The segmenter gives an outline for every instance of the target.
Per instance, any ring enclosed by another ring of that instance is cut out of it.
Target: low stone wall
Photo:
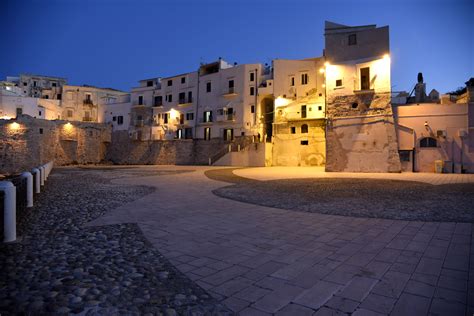
[[[26,170],[53,160],[55,165],[84,164],[99,163],[104,161],[107,148],[111,138],[111,129],[108,125],[99,123],[77,122],[70,123],[66,121],[37,119],[27,116],[22,116],[15,120],[0,120],[0,173],[10,174]]]
[[[112,133],[112,140],[110,145],[107,150],[106,159],[115,164],[132,164],[183,165],[207,165],[209,157],[211,157],[226,144],[220,139],[213,139],[209,141],[201,140],[151,140],[147,141],[133,140],[130,137],[128,131],[116,131]]]

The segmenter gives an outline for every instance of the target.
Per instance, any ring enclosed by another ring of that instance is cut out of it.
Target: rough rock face
[[[365,93],[359,94],[329,97],[327,109],[328,121],[326,133],[326,149],[327,155],[326,170],[338,172],[401,172],[401,167],[398,152],[398,146],[389,93]]]
[[[6,120],[0,120],[0,173],[13,173],[27,170],[50,161],[54,161],[56,165],[79,164],[100,163],[104,159],[106,150],[110,141],[111,131],[109,126],[101,123],[79,122],[53,121],[33,118],[25,115],[14,121]]]

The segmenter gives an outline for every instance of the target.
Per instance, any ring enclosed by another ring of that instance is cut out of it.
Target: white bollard
[[[40,166],[39,168],[40,172],[40,176],[41,186],[44,186],[45,178],[45,170],[43,166]]]
[[[40,170],[36,168],[33,168],[31,174],[32,172],[33,178],[33,180],[35,184],[35,193],[40,193],[41,189],[40,188],[41,183],[40,176]]]
[[[11,182],[7,181],[0,181],[0,191],[4,191],[4,242],[12,242],[16,240],[16,188]]]
[[[29,172],[23,172],[21,175],[22,178],[26,178],[27,180],[27,207],[33,207],[33,178],[31,173]]]

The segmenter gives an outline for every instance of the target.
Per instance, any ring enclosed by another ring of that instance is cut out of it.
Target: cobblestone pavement
[[[212,191],[219,196],[254,204],[292,210],[317,213],[349,216],[428,221],[474,222],[474,183],[459,183],[434,185],[427,183],[410,181],[358,178],[325,178],[303,179],[286,179],[266,181],[259,181],[238,176],[233,173],[233,169],[209,170],[205,173],[210,178],[236,184],[229,186],[225,186]]]
[[[131,203],[119,207],[89,224],[96,225],[136,222],[148,240],[166,257],[190,278],[239,315],[341,315],[345,314],[360,315],[472,315],[474,311],[474,242],[471,223],[409,221],[329,215],[285,210],[249,204],[218,197],[211,192],[228,184],[207,178],[203,173],[210,168],[195,167],[196,172],[155,177],[122,179],[115,183],[149,185],[158,188],[155,192]]]
[[[0,244],[0,314],[53,315],[63,314],[102,315],[185,314],[202,315],[211,313],[230,314],[229,310],[219,303],[172,265],[146,240],[136,224],[122,224],[84,228],[83,224],[121,205],[147,195],[154,191],[153,187],[110,184],[110,180],[122,178],[169,175],[183,173],[188,170],[151,170],[144,168],[114,168],[86,169],[71,168],[54,170],[35,204],[28,214],[20,214],[19,243]]]

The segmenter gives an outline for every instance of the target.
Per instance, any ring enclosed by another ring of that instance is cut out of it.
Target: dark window
[[[229,80],[228,84],[229,88],[234,88],[234,80]]]
[[[435,138],[429,137],[425,137],[420,140],[420,147],[428,148],[431,147],[437,147],[437,140]]]
[[[43,115],[42,114],[42,111],[39,111],[39,116]]]
[[[86,97],[86,101],[91,101],[91,94],[87,94],[85,95]]]
[[[307,124],[303,124],[301,127],[301,133],[308,133],[308,126]]]
[[[253,104],[251,107],[251,113],[255,113],[255,107]]]
[[[61,100],[62,96],[62,94],[57,94],[57,100]]]
[[[348,41],[348,45],[356,45],[357,43],[357,35],[355,34],[351,34],[350,36],[349,34]]]
[[[188,94],[188,103],[192,103],[193,102],[192,91],[189,91]]]
[[[179,124],[184,124],[184,116],[185,118],[184,113],[182,113],[181,115],[180,113]]]
[[[342,79],[338,79],[337,81],[336,79],[336,87],[341,87],[342,85]]]
[[[299,143],[302,145],[309,145],[309,144],[308,140],[303,140]]]
[[[167,82],[167,86],[172,86],[173,82],[172,80],[168,80]]]
[[[193,137],[193,129],[191,128],[185,128],[185,139],[192,139]]]
[[[143,96],[139,96],[138,99],[138,103],[139,105],[143,105]]]
[[[172,94],[169,94],[168,97],[168,102],[172,102]]]
[[[295,85],[295,78],[293,77],[291,77],[290,81],[290,85],[293,86]]]
[[[304,85],[308,84],[308,74],[305,73],[301,75],[301,84]]]
[[[179,92],[179,104],[183,104],[186,103],[186,96],[185,92],[181,92],[180,94]]]
[[[211,82],[207,82],[206,87],[206,92],[211,92]]]
[[[153,81],[147,81],[147,87],[149,87],[153,86]]]
[[[162,96],[155,96],[154,99],[154,106],[162,106]]]
[[[352,109],[357,109],[358,108],[358,104],[356,101],[355,103],[351,103],[353,104],[351,105]]]
[[[33,86],[36,87],[37,86],[37,82],[35,81],[33,81]]]
[[[67,117],[69,117],[69,118],[73,116],[73,111],[72,110],[68,110],[67,113]]]
[[[44,95],[44,99],[49,99],[49,95]]]
[[[306,118],[307,116],[307,109],[306,105],[302,105],[301,108],[301,118]]]
[[[22,115],[23,111],[22,113],[22,108],[16,108],[16,115],[18,116]]]
[[[43,128],[39,128],[39,134],[43,134]]]
[[[168,113],[164,113],[163,116],[164,124],[168,124]]]
[[[407,150],[403,150],[399,151],[399,153],[400,161],[404,162],[408,162],[410,161],[411,151]]]
[[[361,67],[360,72],[361,90],[369,90],[370,88],[370,68],[368,67],[364,68],[362,68]]]
[[[208,127],[204,129],[204,139],[206,140],[210,140],[211,138],[211,129],[212,128]]]
[[[181,80],[181,84],[184,84],[186,82],[186,78],[184,77],[182,77]]]
[[[190,112],[192,113],[186,113],[186,120],[190,121],[194,120],[194,113]]]
[[[318,106],[318,111],[322,111],[322,106]]]
[[[23,82],[23,85],[26,86],[27,86],[27,82]]]
[[[255,75],[252,71],[250,74],[250,80],[252,83],[255,79]]]
[[[250,87],[250,94],[251,96],[255,95],[255,87]]]
[[[114,115],[112,120],[115,121],[117,120],[117,117],[115,116]]]
[[[54,81],[52,84],[52,87],[56,87],[57,85]]]
[[[290,133],[292,134],[296,134],[296,127],[292,126],[291,128],[290,126]]]

